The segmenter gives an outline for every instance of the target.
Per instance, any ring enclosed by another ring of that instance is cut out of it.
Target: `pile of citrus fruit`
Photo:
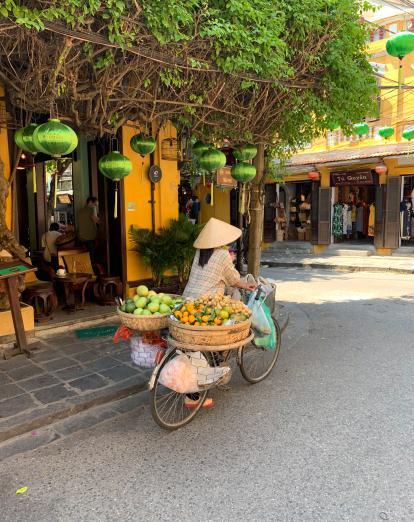
[[[196,326],[210,326],[233,325],[247,320],[251,314],[251,310],[241,301],[232,300],[229,296],[219,295],[213,296],[203,296],[196,300],[191,300],[176,305],[171,316],[181,323]]]

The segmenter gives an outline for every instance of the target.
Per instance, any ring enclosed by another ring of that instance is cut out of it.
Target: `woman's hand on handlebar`
[[[251,291],[253,291],[257,288],[257,284],[255,283],[251,283],[243,281],[240,281],[238,286],[241,288]]]

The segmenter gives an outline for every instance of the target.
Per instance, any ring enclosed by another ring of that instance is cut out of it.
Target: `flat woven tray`
[[[250,332],[250,335],[244,339],[240,341],[231,344],[214,346],[215,345],[199,345],[189,344],[177,341],[171,337],[168,337],[168,345],[178,349],[194,351],[204,351],[213,352],[226,351],[239,348],[248,344],[253,340],[254,334]]]

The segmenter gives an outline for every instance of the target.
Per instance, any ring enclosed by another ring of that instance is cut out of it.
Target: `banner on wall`
[[[217,170],[216,179],[216,184],[218,187],[227,188],[237,188],[237,182],[231,175],[231,167],[224,167]]]

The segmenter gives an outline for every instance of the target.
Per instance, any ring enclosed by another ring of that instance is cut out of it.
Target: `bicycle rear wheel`
[[[276,331],[276,346],[274,350],[270,350],[262,347],[255,346],[253,342],[241,348],[239,354],[239,361],[241,374],[249,383],[256,383],[265,379],[270,373],[276,364],[280,352],[281,342],[281,331],[278,322],[273,318]]]
[[[151,413],[156,423],[161,427],[168,430],[174,430],[179,428],[190,422],[199,411],[207,395],[207,391],[203,391],[199,392],[199,404],[193,409],[187,408],[185,404],[186,394],[178,393],[164,386],[158,381],[162,370],[166,364],[179,354],[174,349],[166,355],[158,368],[154,377],[154,383],[150,393]]]

